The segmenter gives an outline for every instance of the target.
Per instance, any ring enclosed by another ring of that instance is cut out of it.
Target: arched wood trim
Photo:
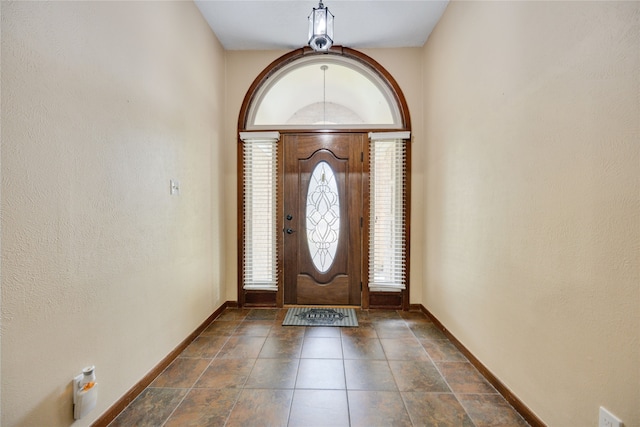
[[[411,130],[411,125],[410,116],[406,100],[398,84],[388,71],[374,59],[363,53],[350,48],[339,46],[334,46],[327,52],[315,52],[309,47],[300,48],[283,55],[275,60],[263,70],[253,82],[246,94],[241,107],[238,122],[238,132],[246,130],[249,109],[259,89],[267,80],[271,76],[281,68],[304,57],[324,55],[331,55],[340,56],[354,60],[372,70],[381,77],[382,81],[386,84],[392,93],[400,114],[402,126],[399,130]],[[331,130],[323,130],[322,132],[333,131]],[[296,129],[295,132],[300,132],[300,129]],[[341,129],[340,132],[345,132],[345,129]],[[362,128],[357,131],[362,132]],[[367,129],[370,131],[375,129]]]
[[[304,57],[320,55],[331,55],[342,56],[360,63],[374,72],[386,83],[393,96],[399,111],[402,127],[392,131],[411,131],[410,114],[406,100],[398,84],[389,72],[375,60],[364,53],[342,46],[332,46],[328,52],[316,52],[307,46],[287,53],[276,59],[259,74],[249,88],[243,100],[238,118],[237,173],[238,198],[237,202],[238,212],[243,212],[244,204],[242,195],[243,181],[243,155],[242,142],[239,137],[239,132],[246,130],[249,109],[259,90],[271,76],[283,67]],[[405,221],[407,288],[400,293],[370,292],[367,286],[362,287],[362,309],[377,308],[410,310],[410,282],[409,278],[410,264],[410,243],[411,179],[411,144],[407,143],[406,174],[407,172],[406,203],[407,215]],[[238,245],[237,259],[238,273],[238,306],[283,307],[283,292],[245,291],[242,286],[243,280],[243,223],[239,220],[237,225]],[[291,129],[287,130],[273,128],[281,133],[346,133],[389,132],[388,128],[372,128],[365,129]],[[363,282],[367,283],[364,276],[368,270],[368,251],[363,250]],[[365,226],[368,221],[368,183],[365,183],[365,193],[364,197],[365,207]],[[368,178],[368,154],[365,158],[364,175]],[[282,197],[279,197],[277,211],[282,212]],[[278,240],[278,253],[282,254],[282,239]],[[277,220],[278,229],[282,228],[281,214]],[[278,163],[282,165],[282,150],[278,154]],[[368,239],[367,225],[362,239]],[[283,283],[282,271],[280,271],[278,283]],[[281,265],[280,258],[277,265]],[[368,153],[368,147],[364,151]],[[281,182],[277,185],[282,186]]]

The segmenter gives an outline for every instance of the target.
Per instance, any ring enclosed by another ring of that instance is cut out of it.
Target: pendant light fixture
[[[314,51],[327,52],[333,43],[333,24],[334,16],[330,13],[328,8],[324,6],[322,0],[320,0],[318,8],[314,8],[308,18],[309,20],[309,45]]]

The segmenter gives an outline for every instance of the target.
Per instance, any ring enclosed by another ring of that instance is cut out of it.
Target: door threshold
[[[343,308],[347,308],[360,309],[363,307],[359,305],[345,305],[335,304],[331,305],[321,304],[316,305],[314,304],[285,304],[284,303],[283,308],[298,308],[302,307],[317,308],[336,308],[334,307]]]

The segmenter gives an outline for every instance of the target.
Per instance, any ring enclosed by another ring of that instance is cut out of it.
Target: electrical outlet
[[[599,416],[599,427],[624,427],[623,422],[606,409],[604,407],[600,407]]]

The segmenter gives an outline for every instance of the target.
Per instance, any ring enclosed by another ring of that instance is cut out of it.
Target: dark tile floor
[[[359,328],[280,326],[287,309],[227,309],[146,389],[112,422],[109,426],[181,426],[305,426],[470,426],[524,426],[528,425],[435,326],[420,312],[358,311]]]

